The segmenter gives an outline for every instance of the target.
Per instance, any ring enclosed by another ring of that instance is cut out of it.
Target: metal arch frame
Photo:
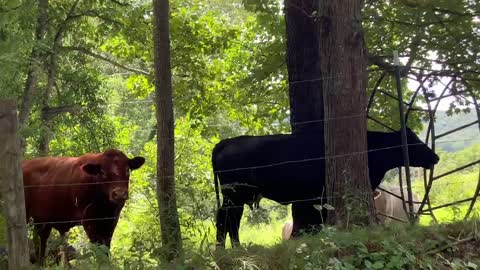
[[[467,87],[467,90],[472,98],[474,103],[477,116],[477,122],[479,130],[480,132],[480,106],[478,102],[477,98],[473,92],[470,85],[469,86],[468,82],[464,81]],[[466,214],[465,219],[468,219],[473,209],[475,203],[478,197],[480,190],[480,167],[479,169],[479,173],[477,185],[476,190],[472,199],[472,201]],[[476,161],[480,163],[480,160]]]
[[[417,81],[419,85],[410,99],[408,103],[380,89],[379,88],[382,82],[388,75],[388,71],[384,71],[376,82],[368,101],[367,110],[367,118],[385,128],[393,131],[393,128],[370,116],[370,109],[378,92],[390,98],[392,98],[404,104],[407,108],[404,117],[407,122],[409,114],[413,111],[420,111],[428,113],[429,122],[425,140],[426,144],[431,144],[431,149],[435,152],[436,143],[436,139],[456,132],[477,124],[480,132],[480,104],[471,87],[464,79],[463,82],[467,85],[467,90],[447,94],[447,90],[449,90],[452,83],[456,83],[458,77],[452,76],[452,78],[438,97],[430,98],[427,92],[425,85],[428,79],[440,77],[434,74],[420,75],[413,79]],[[429,196],[434,181],[448,175],[465,169],[480,163],[480,159],[449,171],[440,175],[435,175],[434,168],[428,171],[424,168],[423,173],[425,193],[422,200],[410,202],[405,200],[405,195],[403,191],[402,171],[399,167],[399,176],[400,196],[380,188],[381,190],[410,204],[420,204],[418,211],[412,214],[415,216],[422,215],[430,215],[434,221],[439,223],[433,211],[459,204],[470,202],[470,204],[464,219],[468,219],[480,193],[480,168],[476,189],[473,197],[437,206],[432,206]],[[435,118],[440,102],[445,98],[455,96],[463,95],[466,94],[472,98],[477,117],[476,121],[457,127],[438,135],[435,132]],[[414,108],[413,105],[421,92],[428,109]],[[406,205],[403,203],[404,210],[406,211]]]

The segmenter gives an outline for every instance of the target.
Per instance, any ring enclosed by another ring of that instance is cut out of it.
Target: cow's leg
[[[292,203],[292,218],[293,222],[292,237],[296,237],[303,233],[313,233],[318,232],[321,228],[321,224],[326,220],[327,214],[326,210],[323,208],[321,213],[313,206],[318,203],[315,202],[299,202],[297,203]]]
[[[99,245],[104,245],[108,248],[110,248],[111,241],[118,219],[113,220],[100,220],[84,222],[83,225],[85,231],[91,243]]]
[[[236,204],[230,208],[228,218],[228,226],[230,238],[231,243],[232,247],[240,246],[239,233],[240,224],[244,209],[244,205],[242,204]]]
[[[302,213],[302,208],[305,206],[302,206],[298,203],[292,203],[292,219],[293,223],[292,227],[291,238],[297,237],[302,233],[300,232],[306,229],[306,225],[304,225],[305,221],[303,216]]]
[[[100,265],[104,263],[109,264],[110,256],[110,245],[114,230],[116,225],[116,221],[108,220],[96,220],[94,221],[83,222],[83,226],[88,238],[92,244],[99,246],[99,248],[95,248],[95,253],[98,261]],[[105,248],[101,246],[107,246]]]
[[[231,239],[232,247],[240,244],[239,237],[239,233],[240,221],[243,214],[244,207],[244,203],[231,199],[231,196],[224,194],[223,199],[223,204],[217,212],[217,218],[216,222],[217,232],[217,247],[224,248],[225,246],[226,237],[227,233],[229,234]]]
[[[99,205],[92,205],[84,210],[83,217],[82,225],[91,243],[99,245],[105,245],[109,250],[112,237],[117,224],[122,207],[113,208],[108,205],[97,204]]]
[[[58,249],[55,253],[55,262],[65,268],[70,268],[70,266],[67,251],[67,247],[69,246],[66,239],[66,235],[67,231],[63,230],[59,230],[60,238],[61,238],[61,242]]]
[[[223,205],[217,210],[216,223],[216,228],[217,232],[216,239],[216,244],[217,248],[225,248],[225,243],[227,232],[227,228],[228,208]]]
[[[49,238],[52,228],[50,225],[35,225],[34,230],[35,253],[36,259],[36,263],[40,265],[44,265],[45,261],[45,257],[48,238]]]

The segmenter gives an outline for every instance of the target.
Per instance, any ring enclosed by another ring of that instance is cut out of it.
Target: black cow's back
[[[321,193],[324,183],[324,172],[323,147],[322,140],[316,136],[294,135],[282,135],[267,136],[243,136],[225,140],[217,144],[213,152],[212,159],[213,169],[218,175],[223,189],[222,193],[228,192],[228,185],[237,190],[240,188],[246,191],[255,192],[256,189],[261,191],[262,196],[276,201],[280,203],[288,203],[294,200],[310,199]],[[251,198],[238,198],[248,200]],[[243,192],[244,195],[250,192]]]

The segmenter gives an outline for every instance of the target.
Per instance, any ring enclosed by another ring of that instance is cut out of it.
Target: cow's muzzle
[[[112,190],[110,197],[110,200],[115,203],[121,203],[125,202],[128,198],[128,191],[127,189],[119,188],[114,188],[116,189]]]
[[[439,160],[440,162],[440,158],[439,156],[435,154],[432,160],[432,162],[433,163],[429,164],[428,168],[425,169],[433,169],[436,164],[438,164]]]

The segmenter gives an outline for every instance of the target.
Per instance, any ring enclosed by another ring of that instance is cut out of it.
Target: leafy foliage
[[[9,0],[0,4],[0,98],[13,98],[21,103],[30,65],[38,65],[40,71],[33,96],[34,103],[28,126],[23,134],[27,142],[26,157],[38,156],[42,132],[49,131],[52,135],[49,143],[51,155],[75,155],[116,147],[131,155],[144,155],[147,159],[146,166],[132,174],[131,195],[115,233],[112,250],[113,267],[121,266],[128,269],[148,269],[162,264],[158,206],[155,200],[156,128],[153,103],[152,42],[151,1],[128,0],[124,1],[111,0],[87,1],[65,0],[49,1],[46,34],[40,38],[35,35],[40,10],[37,3],[21,0]],[[235,250],[232,258],[206,257],[213,243],[215,199],[210,161],[211,150],[220,139],[245,134],[269,134],[290,132],[287,72],[285,62],[285,25],[282,2],[275,0],[236,0],[228,2],[217,0],[172,0],[170,17],[175,116],[176,120],[175,139],[177,196],[184,239],[188,255],[184,263],[213,267],[217,261],[246,269],[258,266],[281,267],[315,268],[320,265],[328,269],[379,268],[397,269],[416,260],[411,256],[417,256],[410,240],[403,242],[388,237],[372,246],[364,239],[333,239],[340,236],[328,231],[322,244],[296,242],[267,250],[252,246],[248,249],[256,255]],[[432,97],[440,95],[437,89],[445,76],[456,79],[446,94],[472,90],[478,97],[480,48],[479,21],[480,2],[464,0],[418,1],[405,0],[387,1],[366,1],[363,17],[365,36],[370,56],[368,91],[370,95],[383,72],[388,74],[377,86],[387,94],[396,95],[391,56],[393,50],[398,50],[405,65],[410,66],[402,80],[405,100],[409,100],[415,91],[407,79],[423,79],[430,74],[425,84],[427,93]],[[289,214],[287,209],[272,202],[262,201],[262,210],[252,212],[247,209],[242,225],[245,242],[272,244],[278,243],[281,224]],[[448,185],[434,186],[431,199],[436,205],[471,196],[477,176],[476,168],[443,179]],[[395,129],[399,128],[398,102],[384,94],[377,93],[369,114]],[[460,121],[460,113],[473,100],[461,97],[454,99],[447,113],[437,113],[438,134]],[[436,169],[441,173],[477,159],[478,145],[458,153],[441,153],[443,163]],[[41,118],[43,109],[61,107],[77,108],[57,115],[50,121]],[[422,129],[426,113],[414,112],[409,118],[409,126],[417,130]],[[86,248],[77,266],[82,269],[84,263],[101,261],[96,252]],[[465,206],[455,210],[450,209],[437,214],[442,221],[455,219],[465,212]],[[464,149],[471,144],[446,143],[438,146],[446,151]],[[74,230],[70,235],[72,243],[85,243],[85,237],[81,230]],[[475,139],[478,133],[459,133],[447,140]],[[55,69],[53,90],[45,96],[51,71]],[[323,254],[324,249],[334,255],[344,255],[345,260],[327,259]],[[451,267],[470,267],[468,262],[449,261]],[[369,129],[385,130],[370,120]],[[32,58],[33,49],[40,51],[38,61]],[[417,100],[412,106],[425,106]],[[52,55],[56,60],[52,69]]]

